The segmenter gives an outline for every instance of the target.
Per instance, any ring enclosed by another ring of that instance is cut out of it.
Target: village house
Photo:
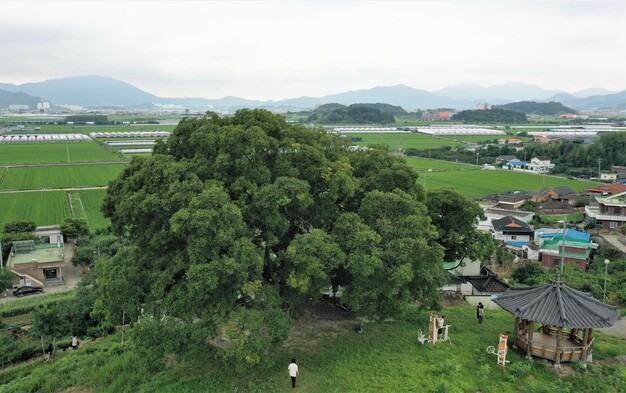
[[[592,242],[589,233],[572,229],[566,229],[565,234],[565,243],[563,240],[563,230],[554,228],[537,228],[534,234],[534,242],[522,248],[524,258],[531,260],[536,260],[546,267],[552,267],[559,266],[562,258],[565,264],[575,264],[581,270],[586,270],[590,259],[591,250],[598,248],[598,245]],[[563,248],[566,252],[563,254]]]
[[[622,192],[617,194],[605,196],[595,196],[595,201],[597,202],[597,206],[585,206],[585,214],[587,222],[595,225],[606,231],[618,230],[626,224],[626,192]]]
[[[58,285],[62,285],[63,275],[63,271],[65,264],[64,248],[62,243],[52,244],[35,244],[33,240],[27,240],[23,241],[14,241],[10,254],[7,261],[7,269],[15,275],[13,282],[14,287],[26,286],[41,287]]]

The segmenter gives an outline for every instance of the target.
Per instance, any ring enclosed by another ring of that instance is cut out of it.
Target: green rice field
[[[100,206],[107,191],[103,190],[63,191],[50,191],[7,193],[0,193],[0,228],[7,222],[19,220],[34,221],[38,226],[60,224],[66,217],[86,218],[91,230],[107,226],[110,222],[105,219],[100,211]]]
[[[547,187],[567,186],[576,191],[578,191],[601,184],[596,182],[574,180],[553,176],[546,176],[513,171],[497,170],[456,170],[452,171],[421,173],[418,182],[424,186],[427,190],[434,189],[448,188],[453,189],[468,198],[482,198],[488,195],[500,192],[514,190],[537,191]]]
[[[49,188],[63,188],[93,186],[103,186],[107,185],[109,181],[115,179],[124,168],[124,164],[103,164],[101,165],[48,166],[36,167],[22,167],[8,168],[4,169],[4,173],[0,173],[0,190],[19,190]]]
[[[0,194],[0,226],[1,228],[7,222],[20,220],[33,221],[38,225],[52,225],[61,223],[66,218],[70,216],[68,206],[66,192],[57,191],[55,192],[37,192],[15,193],[4,193]]]
[[[469,164],[452,162],[448,161],[438,160],[432,160],[424,158],[416,157],[405,157],[406,162],[414,169],[419,172],[441,171],[460,170],[479,170],[482,169],[478,166]]]
[[[107,150],[101,146],[95,143],[83,142],[76,142],[72,143],[35,143],[13,144],[0,144],[0,164],[22,164],[45,163],[65,163],[103,161],[113,161],[120,160],[119,156]]]
[[[449,137],[445,138],[432,136],[423,134],[413,133],[405,132],[407,133],[353,133],[345,134],[347,139],[354,137],[361,137],[362,141],[352,143],[356,145],[365,146],[376,144],[386,144],[392,150],[404,150],[411,148],[423,150],[439,148],[445,146],[457,146],[463,144],[455,137]],[[482,140],[486,137],[481,136]]]
[[[511,138],[514,136],[508,135],[491,135],[487,136],[483,135],[457,135],[435,136],[417,133],[407,133],[353,133],[345,134],[346,138],[355,137],[361,137],[363,141],[357,142],[351,142],[356,145],[365,146],[376,144],[386,144],[392,150],[398,150],[403,151],[409,148],[420,150],[436,149],[445,146],[456,146],[494,140],[502,138]],[[532,139],[527,137],[519,137],[515,136],[515,138],[526,140]]]

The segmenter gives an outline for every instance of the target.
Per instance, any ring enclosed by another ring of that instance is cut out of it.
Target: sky
[[[217,98],[228,96],[267,100],[311,96],[317,97],[352,90],[400,84],[431,91],[455,84],[497,85],[508,82],[522,82],[572,93],[589,88],[600,87],[615,91],[626,89],[626,1],[489,0],[397,1],[197,1],[186,2],[156,1],[0,1],[0,82],[18,84],[72,76],[98,75],[119,79],[157,96]]]

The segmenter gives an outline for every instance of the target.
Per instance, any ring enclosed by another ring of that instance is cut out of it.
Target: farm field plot
[[[513,171],[495,170],[486,171],[482,170],[460,170],[459,171],[433,172],[421,174],[417,181],[428,189],[450,188],[469,198],[482,198],[491,194],[512,190],[538,191],[546,187],[567,186],[576,191],[598,185],[600,183],[573,180],[552,176],[545,176]]]
[[[76,199],[76,194],[80,201],[80,206],[83,210],[83,212],[86,217],[90,230],[93,231],[99,228],[105,228],[110,224],[110,220],[104,217],[100,209],[107,191],[104,188],[99,190],[86,190],[82,191],[68,192],[68,201],[71,197],[72,200]]]
[[[7,168],[4,176],[0,175],[0,190],[7,190],[14,189],[18,190],[48,188],[63,188],[89,186],[102,186],[107,185],[109,181],[117,177],[124,167],[124,164],[105,164],[101,165],[52,166],[40,167],[25,167]]]
[[[406,162],[414,169],[419,172],[438,171],[463,170],[480,170],[480,167],[468,164],[462,163],[457,163],[448,161],[438,160],[433,160],[417,157],[405,157]]]
[[[37,143],[15,144],[0,144],[0,164],[21,164],[44,163],[68,163],[68,149],[69,151],[69,162],[117,161],[120,157],[95,143],[81,142],[79,143]]]
[[[99,190],[67,191],[48,191],[13,193],[0,193],[0,228],[7,222],[19,220],[33,221],[38,225],[49,225],[58,224],[68,217],[72,217],[72,212],[70,208],[71,199],[75,218],[86,218],[92,231],[109,225],[109,220],[105,218],[99,210],[106,193],[105,189]]]
[[[66,218],[70,216],[67,200],[66,192],[60,191],[49,192],[4,193],[0,194],[0,226],[4,226],[7,222],[20,220],[33,221],[38,225],[52,225],[61,223]]]
[[[452,138],[448,139],[439,137],[435,137],[423,134],[406,133],[353,133],[345,134],[347,140],[351,137],[362,137],[362,142],[351,142],[356,145],[365,146],[373,144],[385,144],[389,146],[390,150],[405,150],[409,148],[424,150],[438,148],[445,146],[457,146],[463,143],[453,140]]]

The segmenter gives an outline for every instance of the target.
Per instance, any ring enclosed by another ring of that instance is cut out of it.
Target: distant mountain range
[[[516,82],[488,87],[470,84],[451,86],[432,92],[403,85],[383,86],[334,94],[321,97],[302,97],[273,101],[250,100],[231,96],[218,99],[158,97],[125,82],[111,78],[96,76],[82,76],[48,80],[41,82],[18,85],[5,83],[0,83],[0,108],[22,103],[35,107],[37,102],[45,100],[55,105],[77,105],[85,107],[116,107],[132,109],[154,109],[162,107],[178,107],[196,110],[219,109],[236,109],[246,107],[276,110],[300,110],[311,109],[321,104],[336,103],[347,105],[355,103],[383,103],[400,106],[409,110],[439,108],[471,109],[478,103],[504,104],[519,101],[533,101],[542,102],[557,101],[577,110],[613,110],[617,111],[626,109],[626,91],[614,92],[599,88],[588,89],[571,94],[565,92],[545,89],[538,86]]]

